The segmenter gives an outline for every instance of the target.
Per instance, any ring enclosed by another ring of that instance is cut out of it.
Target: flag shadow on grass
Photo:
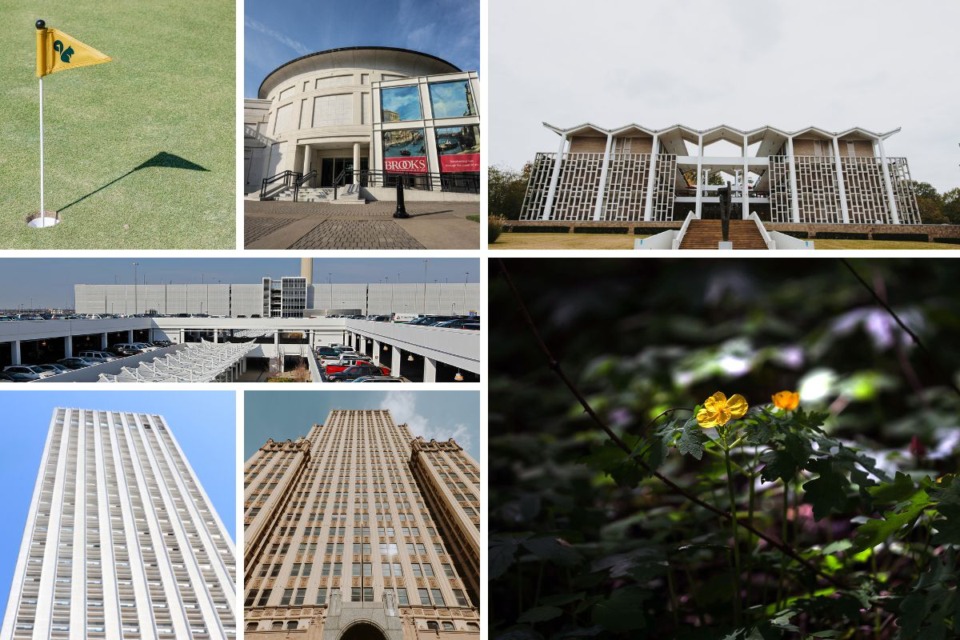
[[[129,171],[91,192],[58,209],[59,213],[102,191],[139,170],[154,167],[182,169],[196,171],[208,172],[209,170],[202,166],[185,159],[179,156],[165,152],[160,152]]]

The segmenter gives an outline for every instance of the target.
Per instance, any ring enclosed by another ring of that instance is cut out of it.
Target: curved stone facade
[[[441,165],[436,150],[438,143],[434,126],[459,126],[480,125],[476,110],[477,74],[461,70],[440,58],[409,50],[379,47],[356,47],[314,53],[288,62],[267,75],[259,88],[258,99],[245,101],[245,192],[260,190],[262,179],[288,170],[305,175],[317,171],[311,186],[328,187],[340,176],[342,184],[352,184],[368,171],[384,171],[383,142],[384,131],[400,129],[399,121],[408,126],[402,128],[417,138],[419,154],[404,150],[406,164],[416,164],[420,173],[441,173]],[[432,107],[431,87],[461,83],[472,111],[467,120],[436,118]],[[398,104],[407,105],[419,101],[419,109],[411,116],[381,104],[381,85],[394,90]],[[411,162],[419,156],[424,159],[419,163]],[[427,149],[428,137],[434,143]],[[450,144],[445,137],[439,144]]]

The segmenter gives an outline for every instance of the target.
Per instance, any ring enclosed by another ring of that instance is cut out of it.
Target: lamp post
[[[423,283],[424,281],[423,294],[423,315],[426,316],[426,296],[427,278],[427,274],[428,260],[424,259],[424,278]]]

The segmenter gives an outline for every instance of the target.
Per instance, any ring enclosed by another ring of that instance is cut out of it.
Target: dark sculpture
[[[726,182],[726,186],[718,189],[721,218],[722,242],[729,242],[729,227],[731,208],[731,196],[732,190],[729,182]]]

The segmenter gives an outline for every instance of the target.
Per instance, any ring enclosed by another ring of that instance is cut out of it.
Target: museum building
[[[264,180],[290,171],[313,188],[352,185],[393,186],[395,174],[405,174],[422,188],[437,190],[462,190],[465,183],[479,190],[480,148],[477,72],[463,71],[438,57],[405,49],[382,47],[348,47],[313,53],[288,62],[267,75],[260,86],[257,99],[245,99],[245,146],[244,153],[245,193],[260,191]]]
[[[730,183],[734,216],[746,220],[755,212],[762,221],[777,223],[872,224],[920,224],[920,216],[906,158],[886,156],[884,142],[900,129],[878,134],[858,127],[840,132],[829,132],[814,126],[791,133],[767,126],[747,131],[722,126],[700,131],[682,125],[656,130],[633,124],[615,129],[604,129],[589,123],[565,129],[543,124],[560,137],[558,153],[538,153],[534,162],[521,214],[521,220],[566,221],[682,221],[692,214],[693,218],[719,217],[720,188]]]

